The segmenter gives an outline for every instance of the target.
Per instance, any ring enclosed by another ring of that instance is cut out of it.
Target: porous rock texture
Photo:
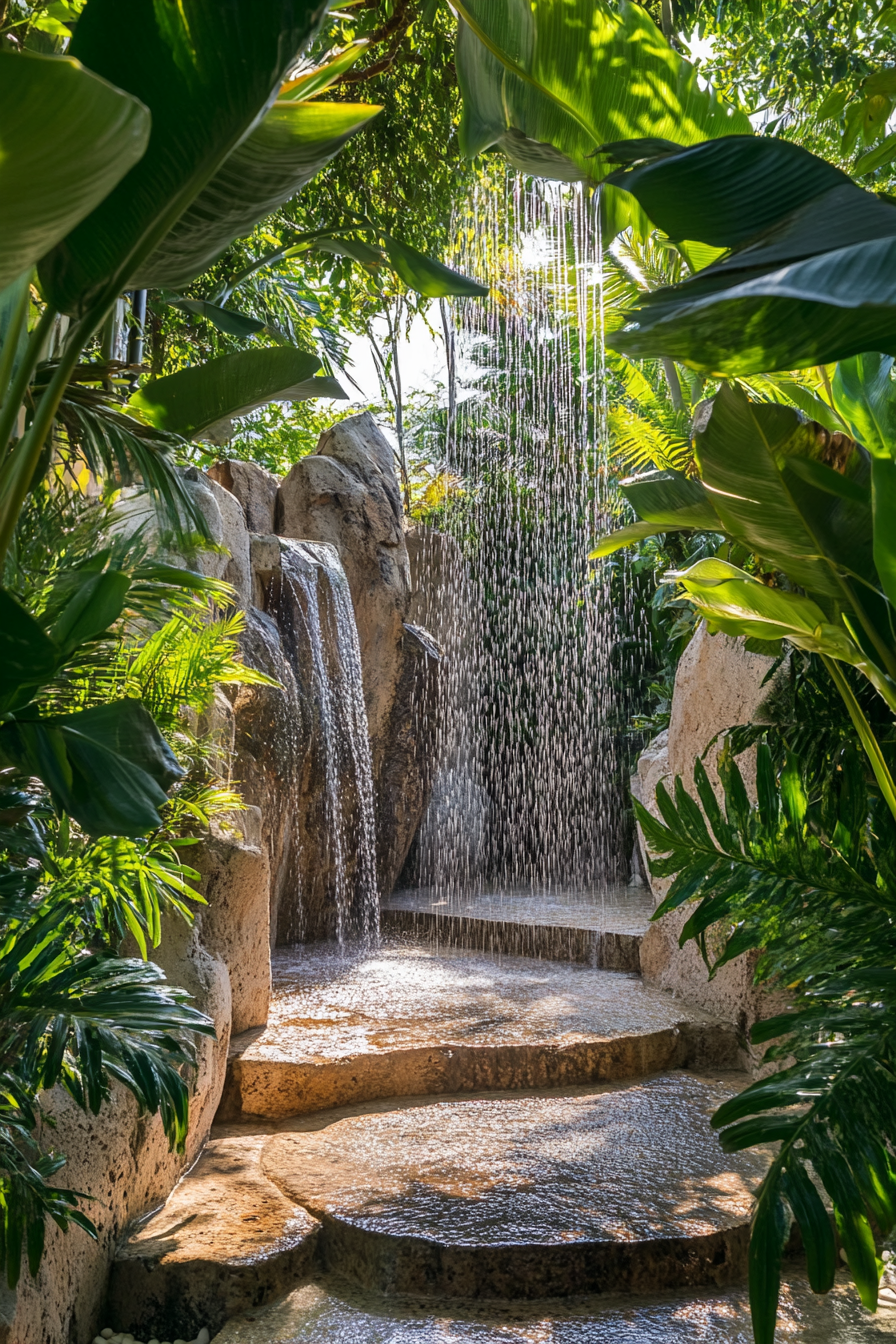
[[[232,460],[226,460],[214,464],[208,471],[207,476],[235,496],[243,510],[247,529],[251,534],[272,534],[275,530],[277,493],[281,479],[255,462]]]
[[[215,1024],[218,1040],[200,1039],[186,1154],[170,1153],[158,1117],[140,1117],[130,1096],[118,1088],[98,1116],[85,1115],[66,1094],[56,1091],[44,1099],[47,1116],[57,1120],[47,1142],[69,1157],[59,1182],[94,1197],[87,1210],[100,1231],[96,1244],[75,1228],[65,1235],[50,1226],[44,1263],[36,1281],[24,1275],[14,1300],[0,1299],[0,1344],[5,1329],[11,1344],[86,1344],[98,1329],[113,1254],[131,1224],[164,1201],[186,1168],[200,1155],[221,1097],[231,1034],[264,1024],[270,995],[270,950],[273,940],[326,932],[328,886],[315,882],[325,866],[320,803],[321,771],[315,755],[313,688],[300,680],[301,662],[289,642],[302,636],[297,612],[290,630],[257,604],[276,608],[280,570],[280,542],[274,531],[277,479],[252,463],[222,463],[208,477],[192,467],[184,473],[187,487],[217,548],[189,557],[190,565],[232,584],[247,620],[241,643],[245,663],[271,678],[271,684],[223,687],[197,727],[217,741],[218,768],[240,791],[249,808],[220,825],[186,856],[199,873],[208,905],[200,908],[193,928],[166,920],[162,945],[152,954],[173,984],[186,988]],[[346,518],[338,550],[356,578],[352,591],[367,647],[366,670],[379,731],[381,804],[378,815],[385,884],[401,862],[426,802],[424,784],[412,764],[415,724],[421,717],[417,670],[424,665],[424,682],[436,660],[424,633],[406,629],[402,619],[407,566],[399,511],[391,537],[391,564],[381,566],[363,531]],[[354,474],[356,517],[371,516],[380,531],[398,496],[391,454],[368,417],[360,417],[366,431],[353,441],[350,428],[341,435],[346,470]],[[153,517],[139,496],[123,510],[120,530],[153,529]],[[284,894],[318,891],[307,921],[295,904],[284,912]],[[390,757],[389,734],[398,746]]]
[[[106,1315],[139,1338],[195,1336],[204,1326],[214,1333],[248,1303],[268,1301],[289,1289],[308,1273],[319,1228],[317,1221],[268,1180],[260,1166],[264,1136],[215,1139],[171,1194],[162,1212],[123,1246],[113,1266]]]
[[[650,812],[659,816],[655,798],[657,784],[662,780],[670,793],[677,775],[693,795],[694,760],[701,756],[714,789],[721,793],[716,764],[723,734],[732,727],[752,721],[771,688],[765,681],[774,660],[746,651],[742,640],[719,634],[711,635],[701,622],[680,661],[676,675],[669,729],[652,740],[639,759],[637,773],[632,780],[632,791]],[[745,1038],[743,1067],[757,1068],[759,1058],[745,1042],[753,1023],[779,1009],[778,1001],[753,983],[756,954],[739,956],[709,980],[703,960],[693,940],[680,949],[677,940],[693,908],[686,908],[672,913],[651,925],[640,947],[641,969],[644,979],[736,1025]],[[752,753],[738,758],[748,790],[755,794],[755,767]],[[666,895],[672,879],[650,878],[657,906]]]
[[[59,1087],[43,1098],[44,1111],[56,1127],[46,1127],[43,1137],[47,1145],[67,1155],[68,1161],[56,1181],[93,1197],[85,1209],[99,1230],[96,1243],[75,1227],[65,1234],[51,1224],[47,1231],[47,1250],[37,1279],[22,1275],[9,1337],[10,1344],[80,1344],[94,1336],[106,1291],[110,1264],[117,1243],[131,1221],[158,1205],[201,1151],[220,1101],[230,1036],[231,1007],[230,984],[226,965],[203,946],[197,930],[169,919],[165,924],[162,946],[153,954],[171,983],[182,986],[194,996],[194,1004],[213,1018],[218,1040],[198,1039],[198,1066],[193,1087],[190,1130],[184,1155],[170,1152],[159,1117],[140,1116],[133,1098],[118,1086],[97,1116],[86,1114]]]
[[[425,737],[432,719],[425,707],[431,702],[439,652],[432,640],[409,623],[410,577],[400,494],[392,450],[368,412],[342,420],[322,436],[316,453],[300,460],[279,487],[276,531],[285,537],[326,542],[335,546],[348,578],[358,631],[373,766],[379,887],[382,893],[390,891],[403,864],[429,795],[431,750]]]

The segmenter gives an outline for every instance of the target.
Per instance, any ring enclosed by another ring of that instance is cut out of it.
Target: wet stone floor
[[[699,1295],[676,1293],[636,1299],[584,1298],[514,1304],[480,1303],[435,1303],[409,1299],[388,1300],[336,1280],[318,1281],[301,1287],[280,1302],[228,1323],[213,1344],[753,1344],[746,1289],[704,1292]],[[874,1317],[862,1309],[852,1289],[842,1282],[825,1299],[819,1299],[795,1276],[782,1288],[777,1337],[779,1344],[884,1344],[896,1340],[896,1308],[885,1308]]]
[[[348,952],[334,944],[318,944],[312,949],[277,949],[274,958],[274,995],[267,1027],[250,1048],[252,1058],[337,1058],[365,1051],[408,1047],[440,1040],[497,1044],[562,1043],[598,1033],[603,1037],[673,1028],[685,1017],[710,1022],[709,1016],[679,1004],[667,994],[644,985],[637,976],[562,963],[540,962],[521,957],[497,957],[445,948],[435,951],[399,941],[371,953]]]
[[[560,1246],[580,1242],[650,1243],[656,1238],[709,1236],[716,1229],[737,1226],[749,1216],[753,1190],[767,1170],[768,1156],[759,1150],[725,1155],[709,1122],[713,1111],[737,1090],[742,1078],[727,1082],[678,1071],[626,1083],[552,1093],[455,1098],[410,1107],[394,1102],[343,1119],[308,1118],[298,1131],[269,1138],[264,1151],[264,1172],[288,1195],[320,1217],[321,1212],[364,1230],[394,1237],[416,1237],[448,1246]]]

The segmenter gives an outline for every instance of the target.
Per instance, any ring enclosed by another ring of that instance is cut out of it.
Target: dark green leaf
[[[42,284],[53,306],[74,314],[96,303],[104,304],[133,284],[142,267],[228,157],[260,121],[298,52],[312,35],[326,7],[314,0],[252,0],[252,4],[211,0],[180,0],[176,5],[145,0],[88,0],[71,43],[71,54],[98,75],[142,101],[153,115],[149,146],[139,163],[41,264]]]
[[[384,234],[384,240],[386,252],[395,271],[409,288],[426,297],[435,298],[452,296],[465,297],[481,297],[489,295],[488,287],[452,269],[412,248],[389,234]]]
[[[0,121],[4,151],[0,160],[0,290],[26,271],[94,209],[142,156],[149,139],[150,115],[141,103],[66,57],[13,52],[0,46]]]

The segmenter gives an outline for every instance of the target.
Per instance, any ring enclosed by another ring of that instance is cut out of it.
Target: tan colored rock
[[[275,532],[275,515],[277,495],[280,478],[253,461],[224,460],[213,465],[207,472],[208,477],[234,495],[242,507],[247,528],[251,533],[268,534]]]
[[[322,436],[316,453],[297,462],[279,488],[276,530],[284,537],[328,543],[335,546],[349,582],[358,633],[374,776],[378,878],[381,894],[390,892],[406,856],[430,792],[428,753],[420,745],[431,719],[438,654],[436,646],[406,625],[410,596],[410,577],[400,494],[392,450],[368,412],[339,422]]]
[[[301,1281],[311,1267],[320,1224],[267,1179],[259,1164],[265,1137],[257,1135],[213,1139],[195,1165],[170,1195],[163,1208],[122,1246],[112,1267],[107,1314],[118,1329],[131,1331],[138,1339],[195,1336],[204,1326],[214,1334],[235,1313],[268,1302]]]
[[[372,743],[379,742],[390,714],[400,673],[402,629],[409,602],[410,585],[408,562],[402,526],[402,509],[392,450],[368,412],[339,422],[322,436],[316,453],[304,458],[294,466],[279,488],[277,532],[284,537],[330,543],[335,546],[348,578],[356,618],[364,677],[366,707]]]
[[[714,738],[734,726],[752,722],[760,705],[770,693],[771,685],[762,685],[775,660],[748,652],[742,641],[723,634],[710,635],[705,624],[701,622],[680,661],[676,676],[668,735],[668,763],[671,776],[681,775],[693,792],[693,760],[705,751]],[[716,762],[721,744],[717,743],[706,755],[704,762],[711,781],[718,785]]]
[[[239,604],[246,605],[252,601],[252,585],[249,550],[249,536],[241,506],[232,494],[196,468],[188,468],[184,474],[186,486],[194,503],[206,520],[211,540],[223,550],[200,550],[189,559],[193,565],[209,577],[223,579],[232,584],[236,591]]]
[[[271,991],[270,932],[270,868],[268,854],[261,842],[261,812],[252,806],[231,818],[231,828],[225,831],[220,822],[214,825],[210,836],[193,852],[193,863],[202,875],[201,891],[208,903],[197,915],[201,940],[206,949],[225,964],[230,976],[232,1003],[232,1030],[235,1034],[266,1023]]]
[[[713,1112],[743,1085],[743,1074],[723,1081],[680,1071],[601,1088],[452,1098],[431,1102],[389,1102],[294,1122],[266,1141],[261,1166],[286,1194],[320,1217],[323,1261],[363,1287],[388,1294],[408,1293],[449,1298],[510,1298],[516,1301],[594,1292],[643,1292],[736,1281],[746,1273],[753,1195],[772,1159],[768,1150],[724,1154],[710,1123]]]
[[[345,1104],[387,1097],[587,1084],[635,1076],[667,1068],[731,1068],[738,1058],[734,1034],[717,1020],[629,977],[576,965],[428,949],[403,943],[368,953],[334,949],[332,944],[275,953],[276,990],[267,1027],[233,1039],[227,1089],[219,1117],[282,1119]]]
[[[721,634],[711,635],[701,622],[677,669],[669,729],[653,740],[639,759],[637,773],[632,782],[633,794],[657,817],[656,786],[661,780],[671,794],[675,777],[680,775],[692,796],[696,793],[693,781],[694,760],[701,756],[718,796],[722,793],[716,766],[722,735],[729,728],[752,721],[771,687],[763,684],[774,660],[745,651],[743,642]],[[678,937],[693,908],[688,906],[651,925],[642,942],[640,956],[643,978],[734,1024],[743,1041],[742,1066],[756,1069],[760,1055],[748,1043],[748,1032],[757,1020],[780,1010],[781,1000],[753,984],[756,954],[746,954],[726,965],[711,980],[695,941],[680,947]],[[755,791],[754,755],[746,753],[738,760],[749,791]],[[657,906],[667,893],[673,879],[649,878]]]
[[[198,1070],[194,1082],[189,1135],[184,1156],[170,1152],[159,1117],[139,1116],[135,1101],[119,1086],[97,1116],[86,1114],[59,1088],[44,1098],[46,1113],[57,1123],[43,1134],[48,1145],[68,1155],[68,1162],[56,1178],[57,1183],[95,1197],[85,1209],[100,1231],[97,1243],[75,1228],[64,1234],[51,1224],[47,1230],[47,1250],[37,1279],[22,1275],[9,1344],[58,1344],[89,1341],[104,1323],[99,1316],[105,1298],[109,1268],[118,1241],[129,1223],[163,1202],[183,1171],[197,1158],[206,1139],[220,1099],[229,1041],[230,991],[226,967],[201,947],[197,935],[180,921],[167,920],[162,947],[154,954],[172,982],[192,992],[196,1005],[212,1017],[218,1030],[217,1042],[201,1037],[198,1043]]]
[[[280,538],[273,534],[250,534],[250,561],[253,583],[253,603],[256,608],[264,611],[267,607],[272,584],[280,583],[282,572]]]

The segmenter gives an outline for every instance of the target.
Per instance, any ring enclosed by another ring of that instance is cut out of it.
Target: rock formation
[[[655,798],[657,784],[663,781],[670,792],[677,775],[693,795],[693,761],[702,756],[714,788],[720,789],[716,764],[723,733],[733,726],[751,722],[770,689],[764,682],[774,660],[748,652],[741,641],[722,634],[711,635],[702,622],[678,664],[669,727],[652,741],[640,757],[631,789],[648,810],[659,816]],[[668,915],[651,926],[641,946],[641,968],[645,979],[736,1024],[745,1034],[757,1019],[773,1011],[767,991],[752,985],[756,955],[741,956],[722,968],[710,982],[696,943],[690,942],[680,949],[677,939],[693,909],[684,909]],[[672,879],[650,878],[657,906],[668,891]],[[739,759],[748,789],[753,789],[755,772],[750,755]]]
[[[158,1117],[140,1117],[133,1099],[119,1088],[97,1117],[86,1115],[60,1090],[44,1099],[47,1117],[56,1123],[49,1142],[69,1156],[63,1183],[95,1197],[90,1213],[100,1230],[97,1244],[76,1230],[47,1229],[47,1252],[37,1280],[24,1276],[14,1300],[0,1298],[1,1344],[82,1344],[95,1333],[115,1247],[130,1224],[162,1201],[202,1150],[222,1094],[231,1033],[265,1024],[271,993],[270,949],[273,942],[333,936],[335,875],[322,755],[319,689],[312,675],[307,607],[299,585],[284,582],[283,535],[317,544],[289,550],[289,565],[306,564],[310,578],[345,567],[360,638],[363,684],[377,784],[376,824],[380,890],[389,892],[428,802],[428,779],[420,745],[432,699],[438,650],[425,631],[405,624],[410,586],[398,487],[389,446],[366,414],[344,422],[283,483],[255,463],[219,463],[207,476],[192,467],[185,474],[194,502],[203,514],[216,549],[192,557],[207,575],[230,581],[247,618],[241,641],[244,661],[271,681],[222,688],[198,727],[216,738],[222,771],[239,788],[247,806],[190,853],[208,904],[200,909],[193,927],[166,919],[162,946],[153,954],[173,984],[185,987],[217,1027],[217,1041],[200,1040],[186,1153],[170,1153]],[[122,510],[121,528],[151,525],[142,496]],[[331,665],[339,650],[321,649],[320,666]]]
[[[373,763],[376,816],[378,878],[381,892],[390,891],[405,860],[429,792],[426,743],[419,739],[428,718],[419,708],[431,702],[438,651],[433,642],[407,623],[410,600],[410,576],[399,489],[391,448],[368,413],[339,422],[321,438],[317,453],[299,461],[280,485],[277,508],[277,530],[282,536],[330,543],[335,546],[348,578],[357,624]]]

